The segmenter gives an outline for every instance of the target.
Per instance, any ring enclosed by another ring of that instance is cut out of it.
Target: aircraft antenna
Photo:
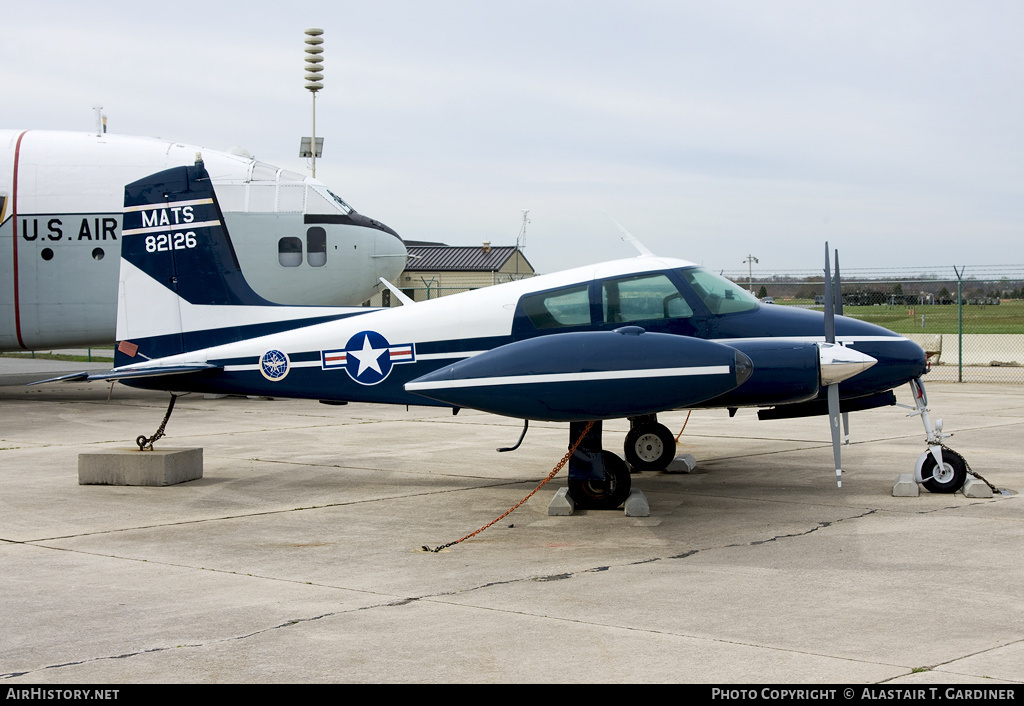
[[[312,138],[303,137],[300,146],[300,157],[311,158],[311,168],[312,176],[316,178],[316,159],[322,152],[323,138],[317,139],[316,134],[315,105],[316,92],[323,88],[322,57],[323,30],[319,28],[307,28],[305,32],[306,38],[305,62],[306,80],[305,88],[312,93]]]
[[[524,209],[522,212],[522,225],[516,240],[516,264],[514,278],[519,279],[519,262],[520,258],[518,255],[521,250],[525,248],[525,236],[527,225],[531,222],[528,217],[529,209]]]

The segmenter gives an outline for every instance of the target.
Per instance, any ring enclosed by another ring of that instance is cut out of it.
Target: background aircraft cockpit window
[[[740,285],[725,278],[714,274],[702,268],[684,268],[678,272],[713,314],[727,314],[753,310],[759,306],[758,300]]]
[[[251,181],[276,181],[280,168],[274,166],[263,162],[256,162],[253,167]]]
[[[312,227],[307,230],[307,262],[312,267],[320,267],[326,265],[327,255],[327,241],[325,228],[319,227]]]
[[[280,238],[278,246],[279,256],[279,263],[285,267],[297,267],[301,265],[302,261],[302,241],[297,237],[288,236]]]
[[[354,210],[337,195],[328,189],[327,188],[327,192],[341,208],[346,215]]]
[[[307,190],[306,213],[311,214],[325,214],[336,215],[339,210],[346,215],[350,214],[354,210],[338,196],[321,185],[307,183]]]
[[[554,291],[535,294],[522,298],[522,309],[536,329],[543,329],[587,325],[591,323],[588,284]]]
[[[628,278],[604,281],[602,285],[602,306],[604,323],[623,323],[650,320],[659,320],[691,317],[693,312],[674,284],[663,274],[648,274]]]

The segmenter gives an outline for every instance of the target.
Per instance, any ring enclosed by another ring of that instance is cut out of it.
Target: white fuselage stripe
[[[210,221],[200,221],[185,223],[172,224],[123,230],[123,235],[131,235],[155,233],[162,233],[170,231],[178,231],[198,228],[213,227],[220,225],[220,221],[216,220]]]
[[[160,210],[165,209],[180,208],[189,206],[213,204],[213,198],[203,198],[201,199],[187,200],[175,202],[171,202],[166,204],[157,204],[151,203],[128,207],[123,208],[123,212],[136,212],[148,210]]]
[[[707,339],[713,342],[727,345],[738,342],[763,341],[784,342],[789,341],[825,343],[825,335],[820,336],[769,336],[759,337],[725,338]],[[882,342],[896,342],[909,340],[900,335],[884,336],[862,336],[858,335],[850,336],[836,335],[837,343]]]
[[[407,383],[404,388],[408,391],[480,387],[527,384],[542,384],[568,382],[586,382],[604,380],[613,380],[714,375],[730,373],[730,366],[702,366],[700,367],[664,368],[632,370],[542,374],[478,378],[417,383]]]
[[[417,360],[421,361],[450,359],[459,358],[467,358],[475,356],[485,352],[483,349],[479,351],[461,352],[433,353],[431,354],[417,354]]]

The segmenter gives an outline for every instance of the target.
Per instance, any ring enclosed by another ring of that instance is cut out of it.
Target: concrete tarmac
[[[131,447],[137,435],[154,433],[163,416],[168,396],[126,388],[93,383],[0,389],[0,679],[5,683],[493,682],[890,683],[1024,683],[1023,497],[969,499],[960,494],[893,498],[896,475],[911,471],[925,444],[922,425],[900,408],[854,413],[842,489],[836,488],[826,419],[758,422],[754,410],[693,412],[679,447],[699,459],[694,474],[638,474],[632,481],[650,500],[651,517],[631,519],[618,510],[549,517],[546,506],[567,475],[565,469],[514,513],[472,539],[435,554],[421,549],[455,540],[489,522],[523,498],[564,455],[568,439],[567,425],[535,423],[519,451],[497,454],[519,436],[517,421],[466,411],[362,405],[328,406],[303,400],[181,397],[158,448],[203,447],[206,471],[203,479],[171,487],[79,486],[77,454],[100,448]],[[930,406],[971,466],[999,488],[1024,489],[1019,445],[1024,437],[1024,386],[931,384]],[[605,446],[621,454],[626,422],[606,424]],[[682,428],[686,412],[660,416],[671,429]],[[909,388],[901,388],[899,402],[910,405]]]

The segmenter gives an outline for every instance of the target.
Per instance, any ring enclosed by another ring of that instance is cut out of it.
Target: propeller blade
[[[834,311],[835,315],[843,315],[843,300],[841,290],[841,282],[839,260],[838,250],[835,250],[835,263],[834,286]]]
[[[825,339],[827,343],[835,343],[835,315],[834,296],[829,259],[829,247],[827,242],[825,248],[825,278],[824,283],[825,287],[824,296],[825,332]]]
[[[842,303],[839,280],[839,269],[838,250],[835,254],[835,263],[836,275],[834,284],[830,270],[829,246],[826,241],[825,250],[825,339],[827,344],[835,344],[836,338],[835,314],[842,311]],[[837,487],[841,487],[841,451],[840,408],[838,379],[826,386],[829,418],[836,473]],[[842,370],[842,375],[847,373],[847,360],[838,365],[821,366],[823,381],[827,370]],[[834,346],[824,346],[822,351],[823,359],[826,351],[830,356],[838,352]],[[852,367],[873,365],[875,360],[851,362]],[[845,423],[847,415],[842,415]]]
[[[827,393],[829,416],[836,473],[837,487],[841,487],[842,473],[841,467],[840,414],[839,395],[838,384],[833,384],[828,386]]]

